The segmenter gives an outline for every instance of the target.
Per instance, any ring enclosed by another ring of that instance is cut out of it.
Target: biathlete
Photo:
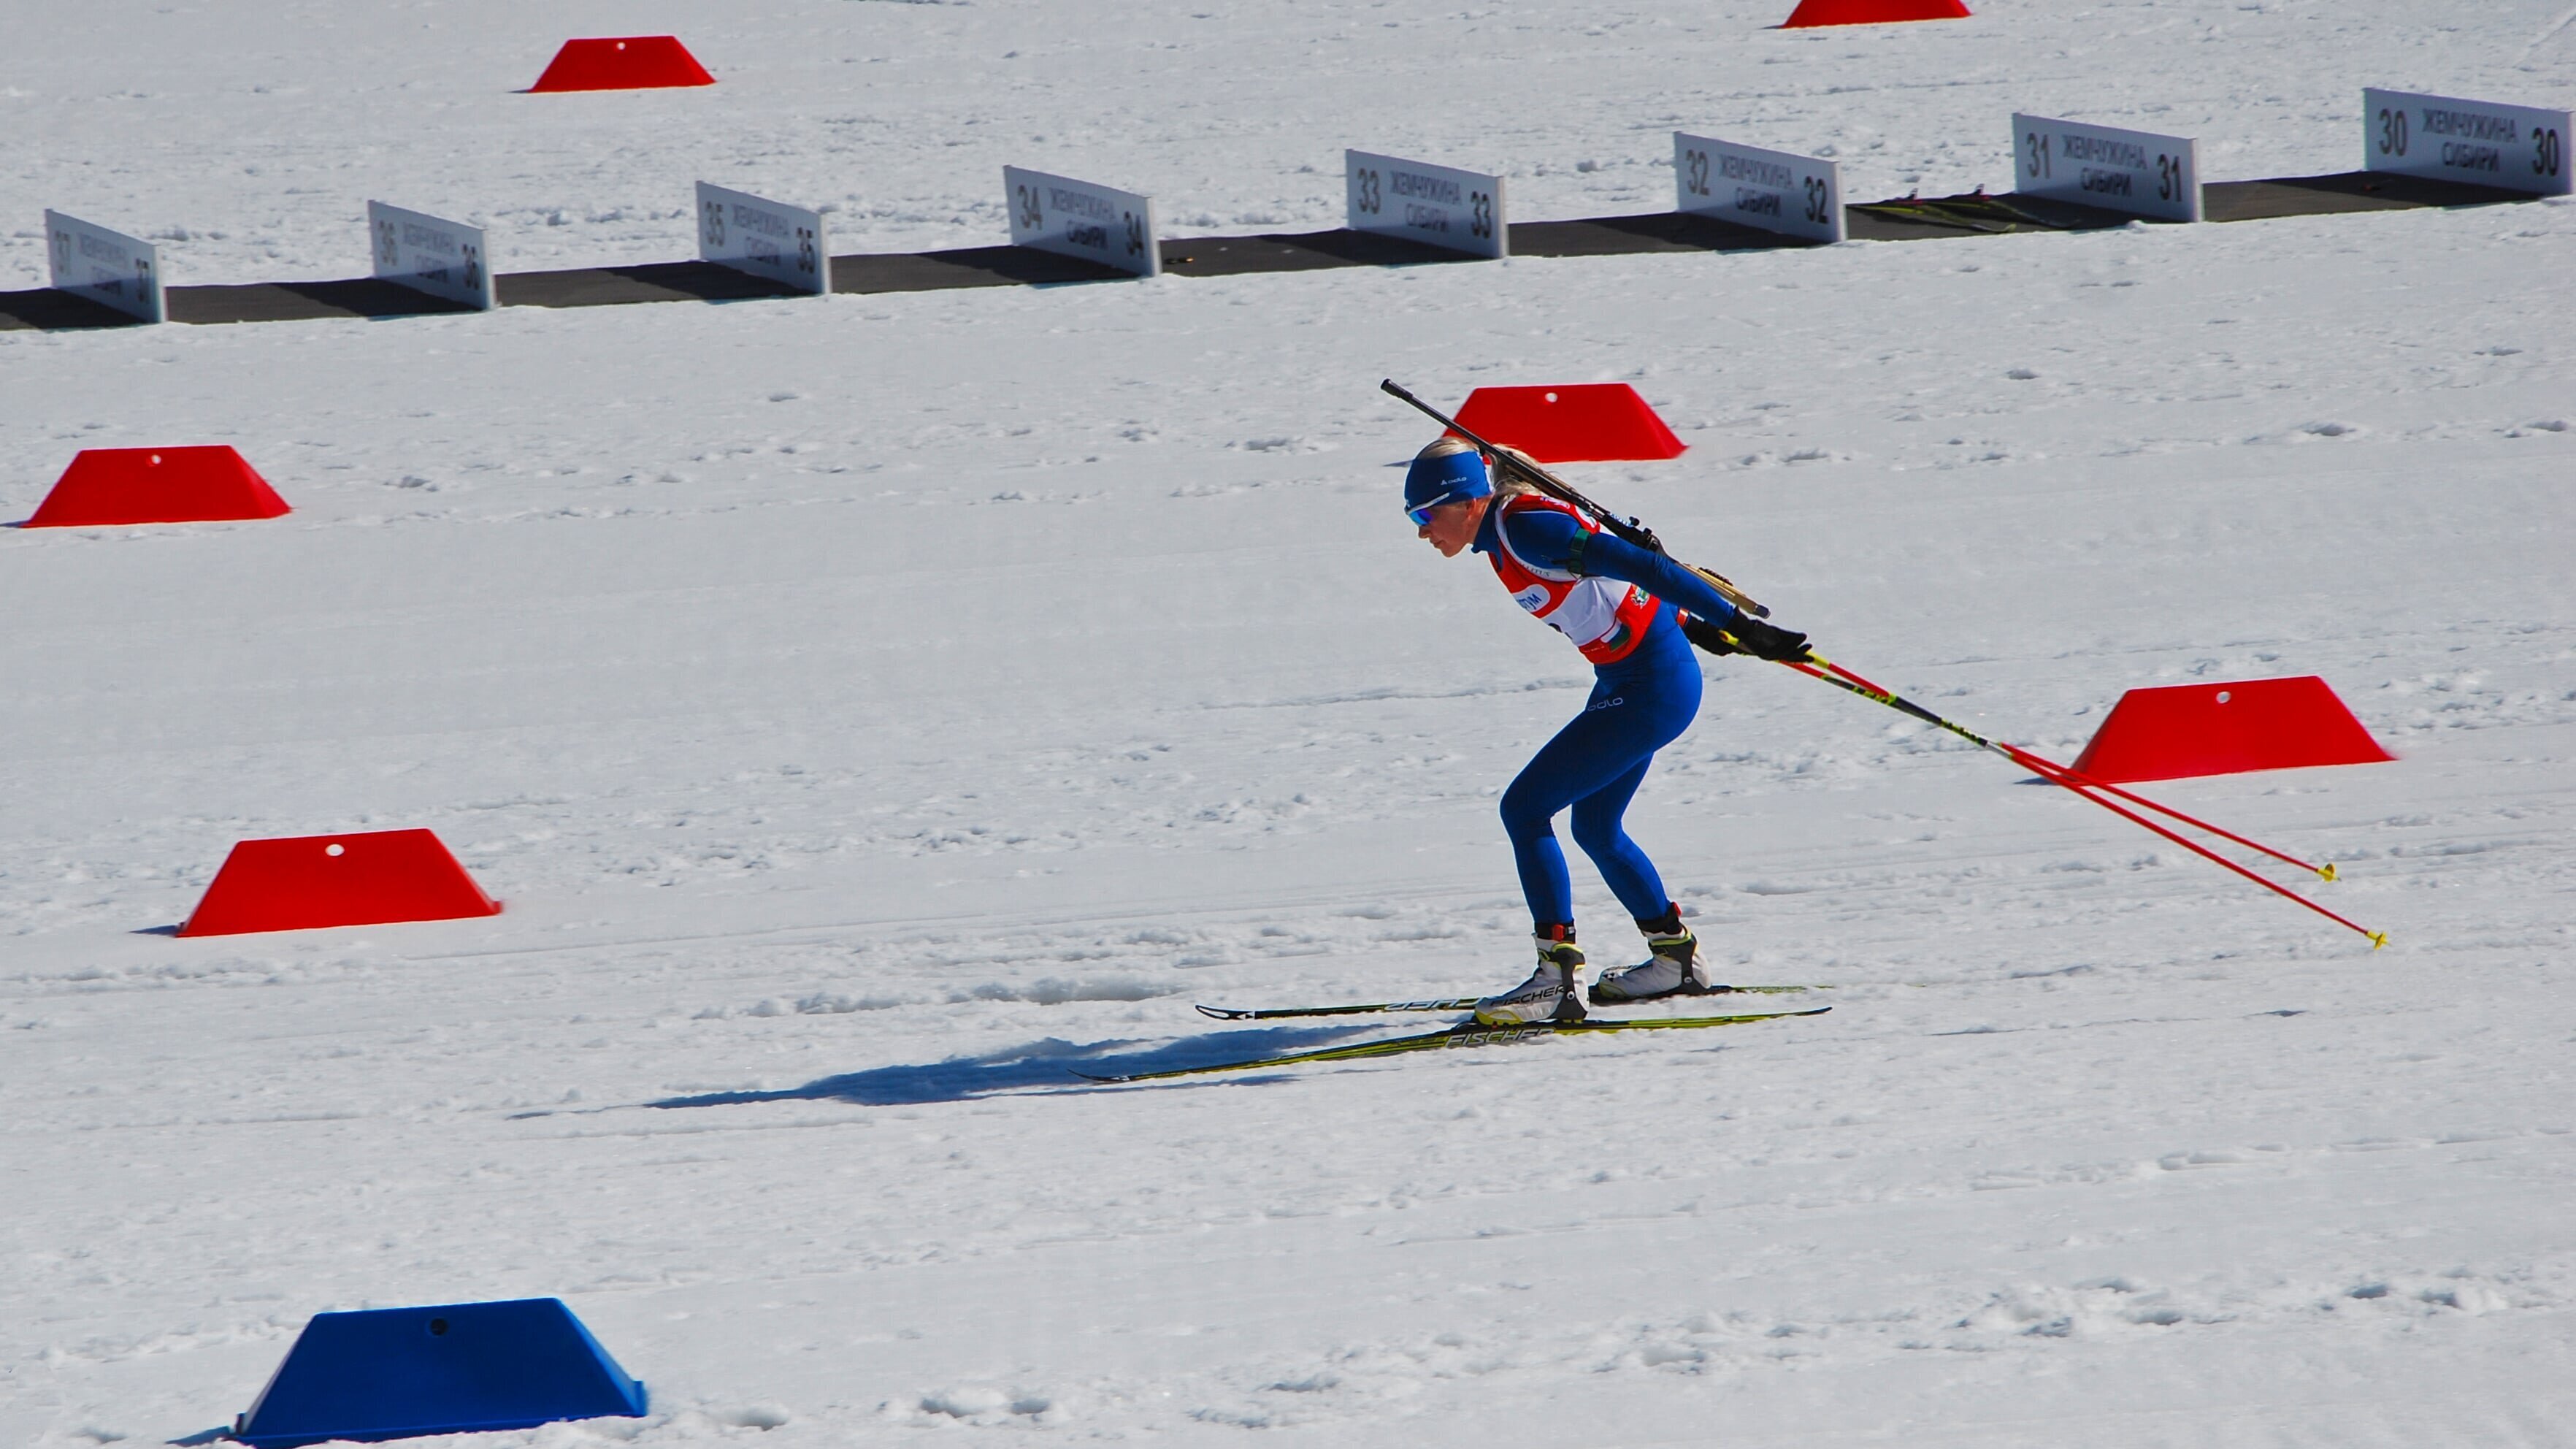
[[[1596,1006],[1708,993],[1713,987],[1695,941],[1650,859],[1624,829],[1622,819],[1657,750],[1679,736],[1698,712],[1703,682],[1692,646],[1780,661],[1806,658],[1808,637],[1744,613],[1686,565],[1603,531],[1579,510],[1508,475],[1499,484],[1491,464],[1465,440],[1445,436],[1422,450],[1407,471],[1404,502],[1420,537],[1451,559],[1468,550],[1485,555],[1515,603],[1571,640],[1594,666],[1596,682],[1585,708],[1538,752],[1502,796],[1501,811],[1533,922],[1538,965],[1526,982],[1476,1003],[1475,1020],[1492,1027],[1585,1016],[1568,867],[1552,828],[1553,817],[1570,808],[1572,834],[1646,937],[1649,959],[1598,978],[1589,995]]]

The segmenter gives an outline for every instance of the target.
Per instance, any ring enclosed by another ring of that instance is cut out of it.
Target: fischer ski
[[[1077,1071],[1072,1074],[1098,1084],[1124,1084],[1207,1074],[1254,1070],[1323,1062],[1357,1060],[1416,1052],[1513,1044],[1554,1036],[1596,1034],[1635,1030],[1670,1030],[1706,1028],[1826,1014],[1831,1008],[1822,1007],[1799,1011],[1718,1016],[1545,1021],[1498,1028],[1468,1023],[1416,1035],[1351,1045],[1126,1075],[1101,1075]]]
[[[1198,1012],[1220,1021],[1240,1021],[1396,1013],[1461,1011],[1473,1009],[1480,998],[1464,997],[1395,1002],[1343,1004],[1326,1006],[1247,1009],[1197,1005]],[[1684,996],[1709,996],[1731,994],[1780,994],[1832,989],[1802,985],[1715,985],[1702,992],[1686,992],[1654,999],[1669,1000]]]
[[[1981,188],[1972,193],[1934,198],[1914,196],[1885,201],[1853,204],[1851,210],[1903,220],[1923,221],[1991,234],[2029,230],[2064,231],[2085,229],[2085,223],[2069,214],[2047,215],[2031,204],[2036,199],[2019,195],[1990,195]]]

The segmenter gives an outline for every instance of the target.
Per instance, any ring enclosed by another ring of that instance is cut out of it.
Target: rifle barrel
[[[1539,489],[1582,510],[1609,532],[1634,546],[1659,554],[1667,553],[1664,545],[1652,530],[1632,519],[1622,520],[1540,466],[1481,437],[1389,378],[1382,380],[1380,389],[1427,415]],[[1745,595],[1724,576],[1692,565],[1728,600],[1757,617],[1768,617],[1769,609]]]

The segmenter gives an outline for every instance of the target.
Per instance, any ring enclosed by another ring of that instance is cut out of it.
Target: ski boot
[[[1486,1027],[1508,1027],[1543,1021],[1579,1021],[1586,1015],[1579,977],[1586,958],[1574,943],[1572,926],[1551,926],[1536,935],[1538,962],[1532,976],[1512,990],[1477,1001],[1473,1020]]]
[[[1653,954],[1641,964],[1605,974],[1591,988],[1591,1004],[1597,1007],[1638,1003],[1679,995],[1706,995],[1716,991],[1696,950],[1695,936],[1681,921],[1678,906],[1670,906],[1663,917],[1637,922]]]

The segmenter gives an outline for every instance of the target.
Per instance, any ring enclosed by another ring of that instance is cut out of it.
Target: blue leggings
[[[1570,831],[1624,907],[1638,920],[1660,917],[1671,902],[1653,862],[1625,831],[1621,818],[1658,750],[1679,736],[1695,718],[1702,696],[1702,676],[1695,656],[1666,603],[1637,650],[1619,663],[1596,669],[1596,685],[1584,710],[1543,747],[1504,793],[1500,809],[1535,926],[1573,922],[1572,887],[1564,854],[1551,826],[1554,815],[1571,807]]]

